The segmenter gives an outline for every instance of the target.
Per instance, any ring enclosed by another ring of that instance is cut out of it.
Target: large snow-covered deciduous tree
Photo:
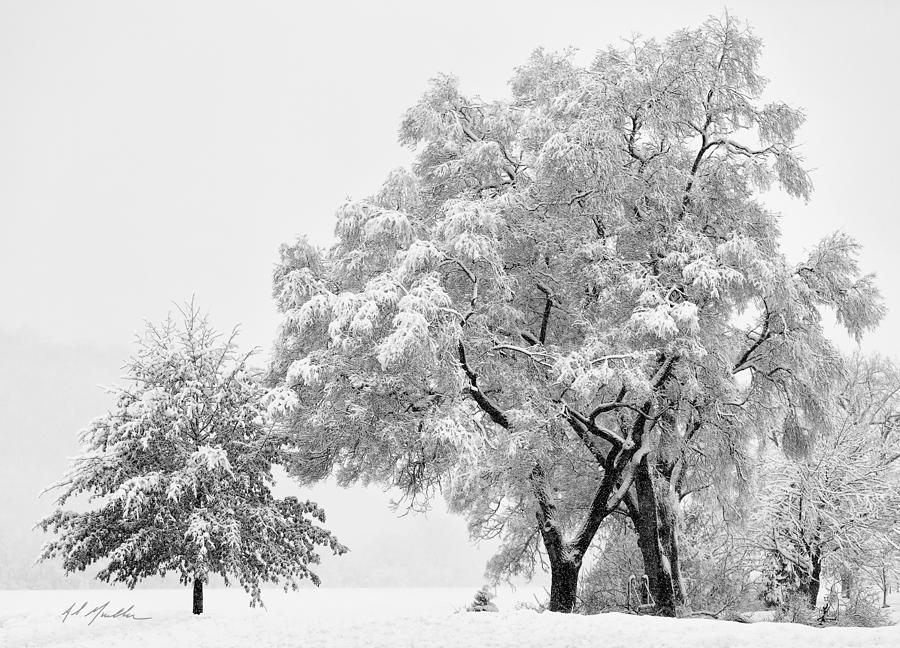
[[[879,319],[881,311],[871,277],[859,275],[855,243],[843,234],[828,237],[800,265],[790,264],[779,248],[778,216],[762,206],[759,193],[774,187],[805,199],[812,188],[793,141],[804,116],[784,103],[761,103],[764,81],[757,71],[760,42],[730,17],[677,33],[664,41],[636,40],[624,48],[601,51],[589,65],[538,50],[513,76],[509,100],[489,101],[463,95],[453,77],[439,76],[401,123],[401,140],[418,151],[412,171],[395,170],[374,197],[345,204],[337,211],[336,244],[320,252],[303,239],[284,246],[274,276],[274,295],[283,318],[273,364],[274,377],[297,394],[300,404],[291,416],[296,449],[291,470],[308,481],[336,472],[339,481],[378,480],[425,499],[439,486],[453,509],[466,514],[474,537],[503,537],[503,547],[488,567],[495,577],[530,573],[545,559],[552,573],[550,610],[572,611],[583,557],[604,519],[616,510],[632,516],[656,605],[668,615],[683,598],[677,559],[677,500],[704,471],[724,480],[740,473],[749,437],[770,428],[796,407],[813,419],[825,410],[816,388],[837,371],[838,358],[822,331],[820,309],[828,306],[855,336]]]
[[[755,517],[757,542],[770,558],[770,601],[776,602],[793,591],[799,592],[815,607],[826,571],[842,576],[845,587],[851,582],[848,574],[882,576],[885,563],[896,553],[900,539],[900,484],[898,470],[900,455],[900,375],[890,361],[856,355],[848,361],[846,375],[841,382],[833,413],[836,425],[809,430],[810,445],[801,452],[785,443],[791,436],[783,437],[781,445],[768,448],[761,458],[764,464],[758,478],[760,496]],[[788,422],[797,429],[809,424],[801,418]]]
[[[308,565],[319,562],[318,546],[343,554],[345,548],[321,525],[325,513],[313,502],[273,497],[272,465],[281,462],[283,437],[276,420],[295,405],[296,395],[282,388],[264,388],[259,371],[248,365],[251,354],[239,354],[233,339],[220,337],[190,303],[180,320],[171,317],[160,325],[149,324],[136,353],[127,364],[128,382],[115,390],[116,405],[79,434],[84,453],[74,460],[69,473],[52,488],[59,489],[58,509],[38,524],[57,536],[42,549],[41,559],[61,558],[66,572],[81,571],[96,563],[101,566],[97,579],[125,583],[129,588],[145,577],[176,572],[183,584],[193,584],[193,612],[198,615],[203,609],[203,585],[213,573],[223,576],[227,585],[234,578],[251,596],[251,606],[260,602],[260,583],[272,582],[296,589],[301,578],[319,581]],[[61,507],[73,502],[80,511]]]

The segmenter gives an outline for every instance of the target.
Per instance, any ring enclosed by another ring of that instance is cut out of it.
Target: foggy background
[[[0,2],[0,588],[86,585],[90,576],[64,579],[57,564],[30,567],[44,537],[30,527],[51,509],[53,497],[37,495],[65,471],[68,458],[78,453],[76,433],[111,403],[99,386],[115,384],[144,319],[158,320],[192,294],[221,330],[241,322],[240,346],[261,348],[257,363],[263,364],[277,325],[270,280],[278,246],[303,232],[320,245],[330,242],[334,209],[346,198],[374,193],[391,168],[411,162],[411,153],[395,142],[401,116],[439,71],[456,74],[464,92],[491,99],[507,95],[507,80],[534,48],[579,47],[581,59],[634,33],[663,38],[678,28],[698,26],[709,14],[722,15],[726,6],[717,2],[465,2],[435,4],[420,2],[336,2],[309,8],[300,2]],[[760,68],[771,80],[767,93],[808,112],[799,139],[816,188],[808,205],[771,192],[764,201],[784,214],[785,247],[794,259],[833,229],[846,230],[863,244],[862,266],[877,274],[890,314],[862,347],[897,357],[900,289],[897,284],[897,157],[900,140],[894,121],[899,97],[897,37],[900,2],[761,2],[728,2],[731,14],[750,23],[766,44]],[[478,585],[494,544],[471,545],[463,519],[447,515],[440,501],[429,515],[396,516],[388,506],[391,495],[376,488],[343,490],[327,485],[299,493],[325,507],[329,526],[352,552],[318,569],[326,586]]]

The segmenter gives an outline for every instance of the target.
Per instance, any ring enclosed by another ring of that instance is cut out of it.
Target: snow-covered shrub
[[[790,596],[792,591],[796,590],[796,580],[793,576],[792,572],[786,569],[773,564],[765,571],[762,580],[762,586],[758,594],[759,599],[767,608],[778,608],[785,604]]]
[[[848,600],[840,602],[840,607],[833,625],[855,627],[875,627],[888,625],[892,623],[881,604],[880,598],[876,592],[859,592]]]
[[[495,612],[499,611],[498,607],[492,601],[494,594],[486,587],[476,592],[473,603],[470,604],[466,609],[471,612]]]
[[[876,627],[890,625],[892,622],[881,606],[876,592],[861,592],[847,600],[836,597],[832,600],[827,600],[821,608],[810,608],[807,595],[801,591],[793,590],[786,594],[781,604],[775,611],[772,621],[776,622],[795,623],[813,626],[859,627]]]
[[[821,622],[821,618],[817,611],[809,607],[806,595],[795,590],[784,591],[781,604],[776,609],[772,621],[777,622],[796,623],[808,625],[816,625]]]

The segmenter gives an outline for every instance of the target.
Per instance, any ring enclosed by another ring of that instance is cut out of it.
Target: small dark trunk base
[[[811,571],[801,574],[798,592],[805,597],[810,608],[816,608],[820,589],[820,582],[822,566],[822,558],[820,552],[813,549],[810,553]]]
[[[195,578],[193,582],[193,614],[198,615],[203,613],[203,581],[199,578]]]
[[[815,608],[817,605],[820,588],[821,566],[822,568],[821,559],[818,555],[813,555],[813,567],[809,585],[809,601],[810,607]]]
[[[551,564],[551,586],[549,611],[556,612],[570,613],[574,611],[577,599],[577,590],[580,565],[573,562],[559,561]]]

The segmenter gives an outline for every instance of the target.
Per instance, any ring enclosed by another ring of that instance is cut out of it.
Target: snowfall
[[[900,646],[900,626],[867,629],[845,628],[819,628],[762,622],[748,624],[702,619],[668,619],[612,613],[593,616],[567,615],[523,609],[521,603],[536,603],[534,589],[501,590],[495,600],[501,612],[464,612],[476,589],[303,589],[298,592],[265,591],[265,608],[249,608],[247,596],[235,589],[211,589],[206,592],[204,615],[191,615],[191,591],[186,588],[175,590],[146,589],[46,590],[0,591],[0,648],[52,647],[69,648],[140,647],[144,648],[245,647],[259,648],[410,647],[565,648],[586,646],[659,648],[664,647],[730,647],[757,646],[795,648]],[[106,604],[101,613],[85,614]],[[128,614],[114,615],[123,608]]]

